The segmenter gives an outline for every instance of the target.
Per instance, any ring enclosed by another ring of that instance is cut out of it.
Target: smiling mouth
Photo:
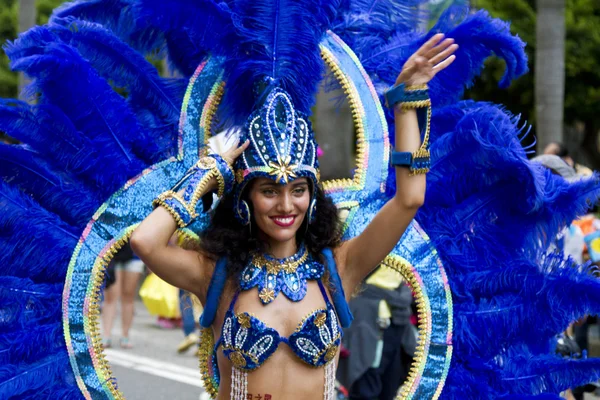
[[[270,217],[276,225],[283,227],[289,227],[293,225],[296,219],[296,216],[277,216],[273,217]]]

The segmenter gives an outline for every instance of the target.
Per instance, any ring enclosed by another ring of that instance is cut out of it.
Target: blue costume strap
[[[390,160],[390,164],[394,166],[405,167],[409,167],[412,165],[413,159],[412,153],[408,152],[402,152],[392,151]]]
[[[215,268],[208,290],[206,302],[204,309],[199,322],[203,328],[207,328],[211,326],[215,318],[218,309],[220,297],[223,292],[227,278],[227,273],[226,269],[227,259],[223,257],[217,261]]]
[[[316,282],[318,282],[318,285],[323,297],[325,302],[327,306],[330,306],[331,304],[329,300],[329,296],[328,295],[321,279],[320,279]]]
[[[347,303],[340,276],[339,276],[332,250],[327,248],[322,251],[322,253],[326,260],[326,266],[329,272],[331,285],[336,289],[331,294],[334,306],[341,324],[342,328],[348,328],[352,322],[354,318]]]

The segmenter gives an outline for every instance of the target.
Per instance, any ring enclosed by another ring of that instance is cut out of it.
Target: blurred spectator
[[[193,346],[199,344],[199,338],[195,331],[196,331],[196,322],[194,314],[192,295],[181,290],[180,291],[180,308],[184,338],[182,342],[178,345],[177,350],[178,353],[183,353]]]
[[[144,270],[144,265],[142,261],[134,255],[128,243],[115,256],[112,262],[114,267],[115,283],[107,287],[104,294],[104,303],[102,309],[103,334],[105,347],[112,347],[112,330],[117,311],[117,304],[120,299],[121,309],[121,337],[119,343],[121,348],[127,349],[132,348],[129,333],[133,321],[134,313],[134,302],[140,279]]]
[[[561,159],[567,164],[574,169],[577,174],[583,176],[588,176],[592,175],[593,171],[589,168],[583,165],[576,163],[570,155],[568,150],[565,145],[559,142],[550,142],[545,148],[543,154],[546,155],[556,155]]]
[[[350,301],[350,307],[355,319],[351,327],[344,332],[343,344],[348,351],[345,358],[342,356],[338,370],[338,378],[343,385],[349,389],[349,399],[374,400],[391,400],[395,398],[399,388],[408,376],[413,360],[417,337],[416,331],[411,322],[412,311],[411,306],[413,300],[411,291],[397,272],[385,267],[378,267],[365,282],[359,295]]]

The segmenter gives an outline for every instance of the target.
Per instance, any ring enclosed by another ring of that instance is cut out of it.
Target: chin
[[[276,227],[278,228],[272,228],[267,231],[268,236],[272,239],[278,242],[286,242],[290,240],[295,238],[299,227],[292,227],[284,229]]]

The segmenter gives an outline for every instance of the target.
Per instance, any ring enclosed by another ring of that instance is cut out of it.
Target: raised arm
[[[413,164],[410,169],[406,166],[396,166],[396,194],[377,214],[361,235],[343,244],[336,254],[340,262],[343,284],[348,294],[393,250],[418,210],[424,201],[426,184],[424,170]],[[416,99],[425,92],[423,88],[435,75],[453,62],[455,58],[453,54],[458,48],[452,39],[443,40],[444,36],[440,34],[434,36],[409,58],[397,79],[396,84],[388,93],[388,99],[394,97],[392,92],[404,91],[399,97],[403,99],[410,99],[413,93]],[[424,156],[422,150],[421,130],[425,128],[426,118],[419,120],[415,109],[402,101],[387,106],[394,107],[395,129],[395,152],[412,154],[412,161],[420,157],[427,160],[428,156]]]
[[[210,259],[195,251],[183,249],[169,244],[171,238],[178,228],[186,226],[194,216],[196,209],[202,206],[200,200],[203,196],[224,188],[223,175],[216,166],[215,158],[203,158],[172,191],[165,192],[155,201],[156,209],[136,228],[131,238],[131,246],[133,250],[148,267],[151,271],[170,284],[200,296],[207,276],[211,273],[214,262]],[[249,143],[245,143],[241,146],[234,146],[228,150],[219,158],[230,165],[243,151]]]

